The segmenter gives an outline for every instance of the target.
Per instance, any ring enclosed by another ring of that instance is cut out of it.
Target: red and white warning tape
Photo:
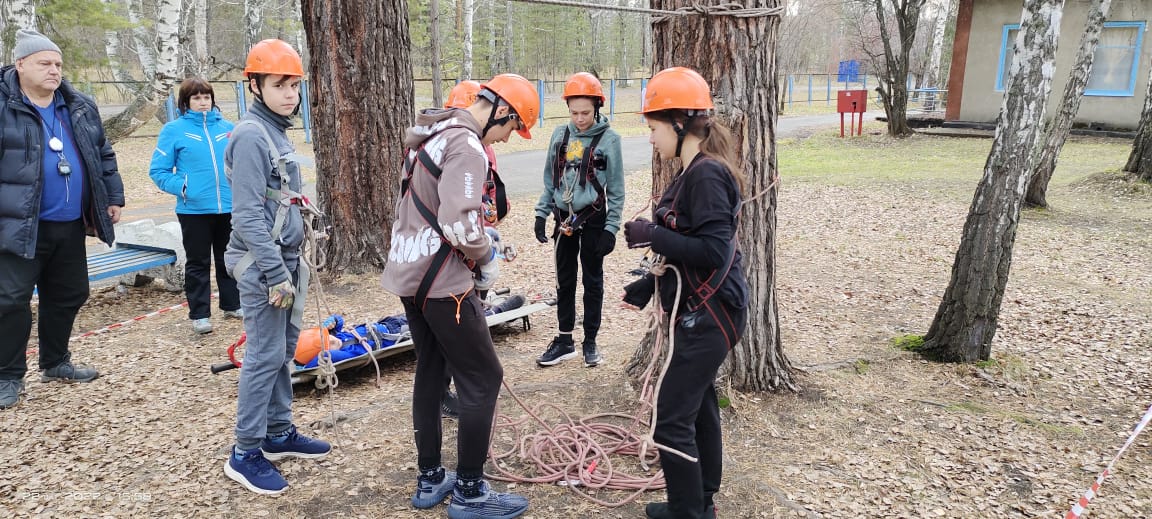
[[[188,301],[141,315],[125,321],[106,326],[102,328],[83,333],[70,338],[71,341],[112,331],[142,320],[183,308],[188,306]],[[211,298],[219,297],[217,292],[211,294]]]
[[[1110,474],[1113,467],[1123,454],[1132,444],[1137,437],[1149,423],[1152,419],[1152,406],[1150,406],[1143,416],[1141,420],[1117,454],[1109,463],[1103,472],[1102,471],[1091,486],[1084,494],[1077,503],[1075,503],[1065,517],[1065,519],[1079,519],[1091,501],[1097,494],[1101,485],[1106,477]]]

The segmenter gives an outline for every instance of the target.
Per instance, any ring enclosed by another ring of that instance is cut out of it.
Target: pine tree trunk
[[[401,143],[405,129],[412,123],[414,109],[408,10],[406,0],[302,0],[303,20],[311,55],[326,58],[310,60],[310,88],[315,148],[319,171],[317,188],[320,206],[333,228],[327,244],[328,271],[358,273],[384,267],[388,257],[391,225],[394,218],[393,203],[397,195],[403,155]]]
[[[429,5],[429,9],[430,23],[429,28],[431,32],[430,36],[432,79],[432,88],[433,106],[438,107],[443,106],[442,85],[442,75],[440,49],[439,8],[439,4],[438,0],[430,0]]]
[[[1059,110],[1054,118],[1045,125],[1036,150],[1038,157],[1034,159],[1034,165],[1026,193],[1024,204],[1028,207],[1047,207],[1046,194],[1049,182],[1054,173],[1060,153],[1069,133],[1081,103],[1094,63],[1094,57],[1104,23],[1110,9],[1111,0],[1092,0],[1087,18],[1084,32],[1081,38],[1077,58],[1065,88]]]
[[[1010,269],[1013,249],[1025,188],[1032,168],[1033,149],[1037,142],[1050,92],[1059,27],[1064,0],[1026,0],[995,136],[982,179],[976,190],[953,266],[951,279],[925,340],[922,351],[927,357],[946,362],[971,362],[988,359],[997,327],[999,311]]]
[[[1123,171],[1132,173],[1142,180],[1148,182],[1152,182],[1152,68],[1150,68],[1149,80],[1140,120],[1132,150]]]
[[[516,70],[515,53],[514,55],[515,43],[515,33],[513,26],[515,20],[512,0],[506,0],[505,4],[504,31],[503,31],[505,46],[505,53],[504,64],[507,68],[504,70]]]
[[[670,18],[653,24],[653,72],[672,66],[686,66],[697,70],[709,83],[718,108],[717,117],[733,131],[748,178],[746,197],[760,195],[745,204],[740,215],[739,238],[750,287],[749,318],[743,340],[731,350],[727,373],[735,388],[751,391],[797,389],[789,362],[782,349],[775,284],[776,188],[768,189],[777,175],[775,137],[777,118],[775,99],[777,89],[775,63],[780,21],[778,17],[739,18],[723,16],[686,16]],[[653,159],[653,191],[660,194],[669,183],[678,165]],[[692,0],[652,0],[652,9],[672,10],[692,4]],[[630,365],[642,362],[651,355],[651,340],[647,339],[637,348]],[[744,0],[744,8],[772,8],[781,6],[780,0]]]

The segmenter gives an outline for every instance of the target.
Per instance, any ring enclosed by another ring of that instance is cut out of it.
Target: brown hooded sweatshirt
[[[417,115],[416,125],[408,129],[404,143],[410,150],[408,159],[416,164],[407,194],[398,199],[392,231],[389,260],[382,277],[382,285],[385,290],[402,297],[414,296],[439,247],[453,247],[480,266],[494,260],[493,246],[482,225],[481,200],[489,162],[479,135],[481,126],[469,112],[459,109],[427,109]],[[450,254],[428,291],[428,298],[441,298],[463,294],[473,287],[473,274],[458,254]],[[437,222],[448,242],[444,241],[417,209],[412,196],[417,196],[437,217]],[[422,146],[442,171],[440,178],[436,178],[419,163],[415,151]]]

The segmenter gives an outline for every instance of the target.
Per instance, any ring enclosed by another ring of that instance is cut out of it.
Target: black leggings
[[[715,319],[705,306],[696,312],[683,310],[675,328],[674,352],[657,400],[658,413],[654,440],[696,458],[699,462],[691,462],[677,455],[660,451],[661,464],[666,482],[669,510],[674,518],[695,519],[701,517],[721,485],[723,450],[719,408],[714,384],[718,370],[727,356],[729,339],[716,323]],[[715,300],[708,305],[714,310],[730,317],[732,322],[737,323],[736,341],[743,332],[746,310],[735,310]]]
[[[413,397],[412,415],[420,469],[432,468],[441,465],[442,430],[441,405],[447,377],[451,376],[456,386],[459,398],[459,410],[457,444],[458,473],[465,478],[481,478],[489,446],[493,418],[503,376],[503,370],[493,346],[482,304],[474,293],[469,293],[459,305],[453,298],[427,299],[423,309],[417,306],[412,296],[402,298],[417,358]]]

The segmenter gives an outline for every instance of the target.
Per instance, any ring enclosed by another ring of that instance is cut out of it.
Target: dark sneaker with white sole
[[[448,518],[453,519],[512,519],[519,516],[525,512],[529,503],[527,498],[516,494],[495,492],[491,490],[487,481],[481,480],[478,484],[478,488],[471,492],[465,491],[459,482],[455,486],[450,504],[448,508]],[[465,497],[468,493],[472,497]]]
[[[577,357],[575,350],[574,343],[569,335],[567,340],[558,335],[549,344],[546,350],[541,356],[537,358],[537,364],[541,366],[552,366],[566,360]]]
[[[296,425],[291,425],[286,434],[276,437],[265,438],[260,447],[265,458],[272,461],[277,461],[287,458],[295,458],[312,459],[324,457],[331,451],[331,445],[327,442],[302,435],[297,432]]]
[[[276,467],[265,458],[260,448],[238,452],[234,447],[224,468],[226,475],[252,492],[264,495],[277,495],[288,489],[288,484]]]
[[[440,467],[431,474],[420,474],[417,479],[417,489],[411,499],[412,505],[418,509],[428,509],[436,506],[443,502],[445,498],[452,494],[455,486],[456,478],[455,472],[447,471]],[[438,476],[440,481],[435,481]]]
[[[595,367],[603,361],[602,356],[598,353],[597,346],[594,342],[584,342],[582,348],[584,363],[585,367]]]

